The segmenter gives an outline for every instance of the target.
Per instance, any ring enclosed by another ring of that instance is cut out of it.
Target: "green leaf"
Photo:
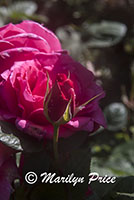
[[[127,193],[131,194],[134,193],[134,176],[127,176],[129,177],[124,177],[119,179],[113,189],[113,191],[116,191],[118,193]]]
[[[134,158],[133,154],[134,152],[133,148],[134,142],[133,140],[131,141],[130,141],[124,144],[120,145],[116,148],[115,149],[110,157],[109,161],[106,163],[106,167],[110,169],[122,171],[125,173],[122,175],[133,175],[134,173]],[[118,166],[117,164],[118,162]]]
[[[105,195],[109,194],[115,186],[116,183],[112,184],[113,183],[106,184],[108,183],[103,184],[105,183],[100,183],[97,181],[93,182],[92,182],[90,186],[91,186],[92,190],[98,195],[101,200],[105,197]]]
[[[22,151],[23,149],[20,142],[19,138],[18,138],[12,134],[8,134],[4,133],[1,129],[0,131],[0,140],[1,142],[9,147],[18,151]]]
[[[131,198],[132,196],[134,199],[134,193],[125,193],[117,192],[117,195],[120,195],[126,197],[124,196],[129,197]]]
[[[114,184],[104,184],[97,182],[97,181],[91,184],[92,189],[93,189],[102,200],[120,200],[134,199],[134,195],[133,197],[134,191],[134,176],[130,176],[128,177],[124,177],[118,178]]]
[[[134,174],[134,158],[133,154],[134,150],[133,151],[134,141],[132,140],[120,145],[119,145],[113,150],[111,155],[109,156],[108,160],[104,162],[104,160],[99,159],[96,157],[92,157],[91,171],[97,171],[100,175],[104,175],[107,174],[117,176],[130,176]]]

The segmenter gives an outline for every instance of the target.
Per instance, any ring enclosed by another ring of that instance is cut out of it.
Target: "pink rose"
[[[12,150],[6,146],[4,145],[0,142],[0,199],[3,200],[9,200],[11,192],[13,191],[12,185],[12,181],[13,182],[15,178],[18,178],[17,168],[15,162],[15,161],[12,156],[13,150]]]
[[[102,88],[96,84],[92,73],[81,65],[73,60],[66,52],[62,50],[59,41],[53,33],[37,23],[30,21],[25,21],[16,25],[10,24],[0,28],[0,44],[1,42],[0,56],[0,115],[3,120],[8,120],[16,124],[17,127],[27,133],[39,137],[43,137],[52,138],[53,132],[53,128],[50,122],[45,118],[43,107],[44,100],[47,90],[47,83],[49,83],[49,93],[51,90],[53,94],[48,106],[50,116],[54,121],[59,119],[64,112],[67,105],[71,97],[71,111],[72,117],[69,122],[61,126],[60,131],[60,137],[67,137],[80,130],[91,132],[96,131],[100,126],[105,126],[104,118],[101,110],[98,104],[99,100],[104,97],[104,93],[86,105],[82,107],[80,111],[75,116],[74,113],[76,108],[102,92]],[[49,76],[49,82],[48,79],[48,74]]]

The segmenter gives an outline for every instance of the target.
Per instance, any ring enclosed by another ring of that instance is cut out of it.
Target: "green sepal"
[[[87,101],[81,105],[77,107],[76,107],[75,111],[74,116],[80,111],[84,109],[87,104],[88,104],[95,99],[102,95],[104,92],[102,92],[98,94]]]
[[[49,78],[50,80],[48,72],[46,70],[47,80],[47,84],[46,91],[44,99],[44,103],[46,100],[46,98],[49,93]]]
[[[71,98],[68,103],[65,111],[63,115],[59,120],[54,123],[54,124],[58,125],[65,124],[71,120],[72,118],[71,109],[71,105],[70,107],[72,100]]]
[[[44,114],[47,120],[51,123],[52,123],[51,119],[49,117],[48,113],[48,109],[47,109],[49,101],[51,97],[53,88],[52,88],[50,92],[49,85],[49,78],[50,80],[48,72],[46,72],[47,78],[47,84],[46,91],[44,99]]]

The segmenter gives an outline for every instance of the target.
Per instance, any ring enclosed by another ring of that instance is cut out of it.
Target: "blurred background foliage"
[[[107,96],[101,101],[101,105],[104,112],[107,123],[107,129],[100,128],[97,132],[89,137],[92,155],[93,157],[91,170],[99,172],[102,176],[106,174],[119,176],[134,175],[134,92],[134,0],[53,0],[33,0],[29,1],[13,0],[0,0],[0,26],[10,22],[17,23],[25,19],[30,19],[41,23],[56,33],[60,40],[64,49],[67,49],[73,58],[81,63],[95,74],[97,83],[103,86]]]

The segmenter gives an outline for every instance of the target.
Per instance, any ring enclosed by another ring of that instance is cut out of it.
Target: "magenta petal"
[[[20,130],[25,132],[25,133],[30,135],[39,139],[43,138],[47,135],[48,136],[53,134],[53,127],[50,125],[49,124],[45,126],[41,126],[33,123],[27,120],[22,119],[18,118],[17,118],[15,123],[16,123],[17,128]]]
[[[43,108],[43,102],[44,98],[41,96],[36,95],[32,95],[32,94],[29,90],[27,86],[27,85],[26,81],[20,80],[19,79],[20,89],[20,93],[18,93],[19,97],[18,99],[19,105],[23,108],[24,108],[22,117],[27,118],[28,118],[28,117],[32,111],[37,109],[39,108]]]
[[[88,124],[90,122],[90,118],[88,117],[76,117],[74,118],[66,124],[68,125],[66,126],[72,126],[70,127],[74,128],[78,130],[82,130],[84,126]]]
[[[18,96],[19,96],[18,100],[18,104],[21,105],[22,105],[23,109],[24,107],[23,117],[25,117],[31,113],[33,109],[32,103],[35,103],[36,101],[36,99],[34,98],[27,85],[27,82],[25,80],[19,79],[19,87]]]
[[[29,33],[33,33],[40,36],[46,40],[51,48],[51,51],[56,51],[61,50],[61,46],[59,41],[57,37],[49,30],[41,25],[35,22],[28,20],[26,20],[21,23],[16,25],[17,27],[22,29],[26,32]]]
[[[50,52],[50,48],[48,42],[43,38],[39,36],[32,33],[21,33],[23,34],[19,34],[8,37],[5,40],[7,41],[14,45],[16,47],[30,47],[38,49],[38,50],[46,52]]]
[[[39,52],[38,53],[37,52],[35,56],[43,66],[51,66],[51,71],[53,69],[52,65],[56,65],[55,64],[58,60],[60,55],[62,54],[58,53],[44,53],[40,52],[42,53]]]
[[[1,73],[7,69],[11,69],[10,68],[13,64],[14,62],[19,61],[29,60],[33,59],[34,56],[38,50],[34,48],[22,47],[20,48],[8,49],[8,50],[0,52],[0,65],[1,63],[0,69],[0,73]]]
[[[94,78],[93,74],[79,63],[74,61],[70,56],[66,54],[62,54],[59,58],[55,65],[55,67],[53,69],[53,74],[62,73],[66,73],[70,72],[71,78],[71,79],[73,82],[77,100],[81,103],[81,104],[85,102],[82,102],[89,99],[84,99],[87,93],[89,87],[90,89],[92,83],[95,84],[94,79]]]
[[[92,132],[96,130],[96,127],[99,127],[100,125],[104,127],[106,127],[106,123],[102,112],[100,108],[98,106],[96,110],[95,110],[88,114],[90,115],[85,117],[83,116],[79,116],[74,118],[70,121],[67,123],[66,127],[70,127],[73,130],[79,130],[77,131],[81,130],[85,131]]]
[[[99,105],[97,109],[97,110],[91,113],[91,115],[90,115],[92,120],[98,124],[104,127],[105,129],[106,127],[106,121],[102,112],[100,108],[99,109]]]
[[[0,90],[1,98],[6,106],[9,112],[15,115],[18,115],[19,114],[18,103],[16,94],[14,89],[11,85],[8,79],[5,83],[2,84],[4,85],[0,85]],[[1,110],[3,107],[3,105],[0,105]]]
[[[34,88],[33,87],[32,94],[34,95],[38,95],[44,97],[45,95],[46,89],[47,79],[46,74],[40,71],[39,70],[38,77],[38,78]]]
[[[1,72],[1,77],[5,80],[7,81],[10,74],[10,70],[5,70],[2,74]]]
[[[49,124],[45,117],[43,108],[38,108],[40,109],[36,109],[32,112],[30,114],[28,117],[28,120],[34,123],[42,126],[47,126],[45,125]]]
[[[20,33],[24,33],[25,31],[23,29],[19,28],[15,25],[11,23],[9,24],[8,24],[0,28],[0,35],[4,38],[9,37],[7,36],[15,35]]]
[[[5,50],[8,49],[13,48],[14,45],[11,43],[7,41],[1,40],[0,41],[0,52]]]
[[[26,60],[28,61],[23,61],[15,62],[11,69],[11,73],[9,78],[10,82],[11,87],[12,85],[13,90],[16,94],[16,98],[18,103],[18,106],[15,106],[21,108],[21,111],[23,111],[22,117],[28,117],[30,113],[39,108],[43,108],[43,100],[45,95],[46,85],[46,74],[42,71],[37,68],[41,66],[35,61],[33,60]],[[12,97],[11,100],[12,102]]]

